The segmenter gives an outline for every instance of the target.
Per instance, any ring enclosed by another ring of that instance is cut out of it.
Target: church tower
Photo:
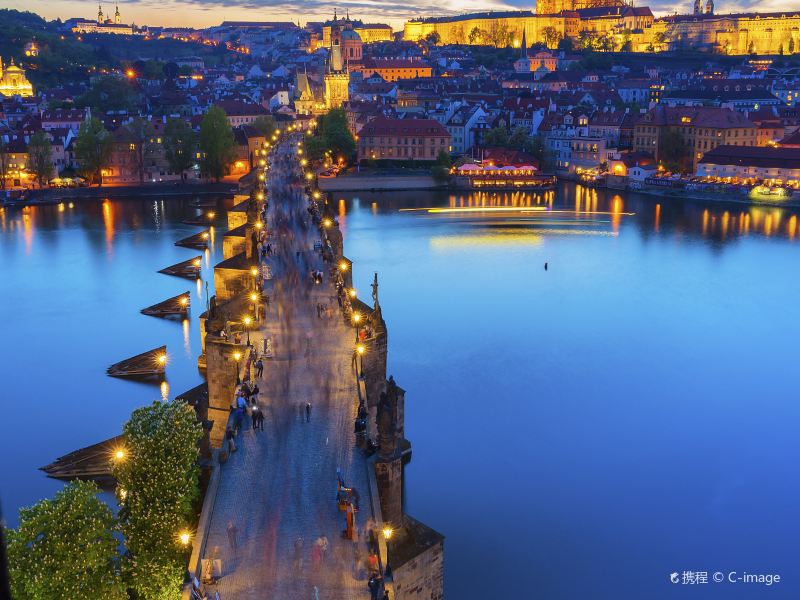
[[[104,16],[101,5],[98,5],[98,15],[97,20],[98,24],[102,24],[104,21]]]
[[[114,22],[117,24],[120,24],[121,22],[121,17],[118,6],[117,4],[114,18]]]
[[[706,6],[705,13],[710,15],[714,13],[714,5],[713,0],[707,0]]]
[[[694,5],[693,14],[696,15],[702,14],[703,10],[702,0],[695,0]]]
[[[349,73],[343,62],[341,47],[339,43],[333,43],[330,49],[330,55],[328,69],[324,76],[325,98],[325,104],[327,109],[340,108],[344,102],[349,100]]]

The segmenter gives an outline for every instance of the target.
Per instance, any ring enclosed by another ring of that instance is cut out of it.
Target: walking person
[[[227,526],[227,534],[230,547],[235,553],[237,549],[237,529],[232,520],[229,520]]]
[[[306,422],[310,422],[311,407],[311,403],[307,402],[305,406],[305,408]]]
[[[262,358],[259,357],[255,364],[256,368],[256,377],[260,379],[263,375],[264,364]]]
[[[258,430],[259,426],[259,417],[260,411],[257,405],[253,403],[251,410],[251,420],[252,424],[251,427],[254,432]]]

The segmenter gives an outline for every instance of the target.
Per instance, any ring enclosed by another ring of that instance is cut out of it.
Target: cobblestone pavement
[[[346,518],[336,505],[337,468],[341,469],[346,484],[355,487],[361,498],[361,510],[355,519],[361,531],[369,516],[369,490],[364,459],[354,444],[353,424],[357,407],[356,381],[352,363],[355,332],[344,325],[326,269],[313,249],[315,230],[293,227],[278,243],[283,255],[271,259],[276,277],[265,285],[272,302],[258,337],[272,337],[274,359],[266,361],[263,377],[259,379],[260,403],[266,417],[263,431],[253,431],[248,422],[236,440],[238,449],[223,466],[204,557],[217,556],[222,559],[223,576],[209,589],[218,591],[222,600],[269,599],[347,600],[368,598],[365,543],[361,534],[357,543],[342,538]],[[328,538],[329,550],[321,561],[315,561],[312,546],[321,534]],[[325,273],[322,285],[312,284],[305,268],[318,268]],[[334,317],[318,317],[317,303],[332,305]],[[291,189],[270,181],[275,196]],[[311,402],[310,422],[306,422],[305,403]],[[272,200],[270,212],[282,203]],[[297,553],[298,539],[303,547]]]

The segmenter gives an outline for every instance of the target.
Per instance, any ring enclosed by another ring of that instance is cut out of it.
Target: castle
[[[516,11],[477,13],[446,17],[417,19],[406,22],[403,34],[404,40],[419,41],[435,32],[444,44],[475,44],[518,47],[524,34],[527,40],[542,42],[552,49],[564,37],[576,42],[582,37],[605,37],[609,49],[625,49],[638,52],[654,52],[686,48],[692,48],[732,55],[753,54],[792,54],[800,51],[800,12],[716,14],[713,0],[695,0],[693,14],[668,16],[656,19],[649,8],[629,5],[621,0],[539,0],[536,11]]]
[[[13,58],[4,71],[2,59],[0,57],[0,96],[10,97],[13,96],[30,97],[34,95],[32,84],[27,79],[24,70],[14,64]]]

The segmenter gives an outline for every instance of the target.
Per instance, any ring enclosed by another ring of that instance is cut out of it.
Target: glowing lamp
[[[348,267],[348,266],[347,262],[343,261],[341,261],[339,265],[339,269],[343,272],[347,271]]]
[[[391,538],[393,534],[393,530],[391,526],[387,525],[383,527],[382,532],[384,536],[384,538],[388,540],[391,539]]]
[[[240,352],[235,352],[233,355],[234,359],[237,361],[239,361],[240,360],[242,356]]]
[[[357,291],[354,289],[349,290],[349,292],[350,298],[356,298],[357,294]]]
[[[123,460],[125,457],[125,451],[122,449],[117,449],[114,454],[114,458],[117,460]]]
[[[252,267],[254,268],[251,268],[251,273],[254,277],[258,275],[258,270],[256,267]]]
[[[164,354],[162,354],[158,356],[158,362],[163,365],[166,364],[167,358],[168,357]]]
[[[360,313],[357,313],[357,312],[353,314],[353,320],[355,323],[359,323],[361,319],[361,317]]]
[[[356,346],[356,350],[359,355],[363,355],[365,352],[365,346],[362,344],[360,344]]]
[[[191,539],[191,536],[189,532],[184,531],[180,533],[179,538],[180,541],[182,545],[186,546],[190,543]]]

